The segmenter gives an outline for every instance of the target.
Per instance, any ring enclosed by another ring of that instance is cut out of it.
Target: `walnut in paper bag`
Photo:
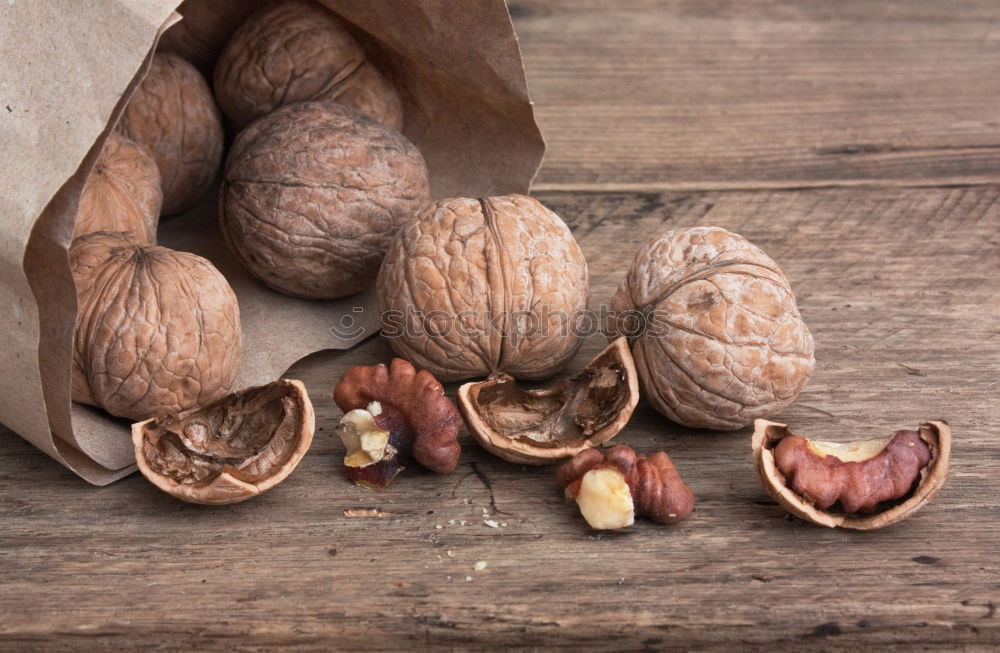
[[[4,118],[4,148],[0,148],[0,195],[9,209],[0,228],[0,262],[6,283],[0,285],[0,302],[13,308],[0,319],[5,374],[0,384],[0,421],[91,482],[105,484],[135,469],[127,429],[102,413],[70,402],[71,345],[77,305],[67,254],[79,194],[107,134],[148,69],[150,53],[162,32],[174,23],[178,0],[68,4],[37,0],[4,7],[5,51],[12,54],[0,69],[0,86],[10,90],[3,103],[12,107]],[[399,87],[406,116],[404,134],[415,143],[428,163],[432,197],[497,195],[527,192],[544,150],[528,97],[519,51],[504,1],[480,0],[455,13],[454,4],[425,0],[364,1],[360,0],[323,0],[323,4],[344,20],[372,63]],[[235,387],[258,385],[280,376],[294,361],[319,350],[349,346],[378,329],[372,295],[336,302],[306,302],[274,293],[247,275],[225,250],[216,227],[214,199],[206,198],[198,206],[161,226],[157,239],[165,246],[206,256],[226,277],[239,299],[245,355]],[[180,7],[182,16],[206,23],[228,11],[229,0],[189,0]],[[213,38],[186,53],[193,61],[212,63]],[[94,56],[79,57],[83,44]],[[459,32],[462,38],[441,38]],[[44,58],[29,56],[44,50]]]

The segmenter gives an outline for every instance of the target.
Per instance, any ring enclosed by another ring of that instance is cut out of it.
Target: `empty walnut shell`
[[[272,383],[235,392],[204,408],[170,414],[136,423],[131,430],[138,466],[143,475],[160,489],[177,498],[196,504],[231,504],[249,499],[277,485],[293,471],[311,444],[315,427],[313,407],[301,381],[281,379]]]
[[[116,132],[110,132],[101,153],[87,179],[80,200],[75,227],[74,237],[100,231],[124,231],[132,233],[140,244],[155,244],[162,199],[159,169],[148,150]]]
[[[255,122],[237,138],[229,154],[220,195],[219,221],[227,244],[248,270],[269,286],[290,295],[310,299],[335,299],[361,292],[373,282],[394,233],[430,200],[427,167],[419,150],[398,132],[375,122],[355,110],[335,104],[309,102],[287,106]]]
[[[311,0],[285,0],[265,7],[246,20],[232,35],[219,57],[214,74],[214,88],[221,108],[239,129],[282,106],[309,101],[335,102],[356,109],[382,124],[398,130],[403,125],[403,108],[397,89],[368,59],[363,48],[350,34],[344,21],[326,8]]]
[[[389,250],[378,277],[377,292],[385,334],[396,354],[429,371],[444,382],[486,377],[499,371],[518,379],[546,379],[565,367],[583,342],[580,321],[589,302],[588,270],[584,256],[566,223],[534,198],[516,194],[489,198],[450,198],[434,203],[401,228]]]
[[[72,400],[101,407],[113,415],[139,420],[169,412],[177,412],[210,404],[230,391],[240,365],[242,351],[239,308],[235,294],[222,274],[206,258],[161,247],[139,245],[130,234],[98,232],[76,239],[68,252],[78,297],[72,376]]]
[[[630,419],[639,397],[637,376],[626,339],[619,338],[601,352],[579,373],[545,389],[525,390],[516,385],[513,378],[505,374],[498,374],[485,381],[464,384],[458,391],[458,403],[470,432],[485,449],[508,461],[521,464],[547,464],[573,456],[582,450],[608,441],[617,435]]]
[[[629,336],[644,397],[661,413],[676,423],[697,428],[735,430],[759,418],[771,417],[795,399],[806,384],[814,368],[814,341],[798,310],[790,284],[775,262],[756,246],[740,236],[717,227],[674,229],[648,241],[637,253],[629,271],[610,302],[609,337]]]
[[[915,431],[900,431],[891,436],[841,443],[808,440],[792,433],[786,425],[759,419],[755,424],[752,445],[754,463],[765,489],[784,508],[798,517],[823,526],[867,530],[877,529],[906,519],[936,495],[945,482],[950,461],[951,429],[945,421],[926,421]]]
[[[220,115],[209,87],[197,69],[176,54],[159,53],[154,55],[150,70],[127,105],[118,126],[119,131],[150,150],[160,171],[164,214],[174,214],[192,208],[213,183],[221,162],[223,146],[223,130]]]

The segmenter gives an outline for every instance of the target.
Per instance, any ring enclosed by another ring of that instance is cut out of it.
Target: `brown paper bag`
[[[0,2],[0,305],[8,308],[0,316],[0,421],[91,483],[104,485],[135,470],[127,423],[70,400],[70,368],[76,297],[67,254],[82,186],[108,134],[147,68],[160,36],[185,15],[162,46],[180,53],[208,72],[226,37],[257,3],[246,0],[187,0],[178,8],[179,0],[101,0],[69,3],[57,0]],[[434,197],[477,196],[527,191],[545,149],[533,116],[516,39],[504,0],[321,0],[354,26],[379,66],[402,87],[406,108],[406,135],[419,146],[428,163]],[[215,217],[216,197],[210,196],[190,214],[163,221],[159,234],[160,244],[205,255],[227,276],[239,299],[245,352],[237,386],[273,381],[299,359],[318,350],[349,347],[379,328],[371,292],[336,302],[307,302],[273,292],[249,276],[220,244]]]

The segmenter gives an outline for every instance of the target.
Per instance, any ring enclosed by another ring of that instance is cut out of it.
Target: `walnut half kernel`
[[[618,445],[603,452],[593,448],[585,449],[559,468],[556,479],[568,499],[576,501],[583,517],[592,528],[600,530],[621,529],[632,525],[636,516],[644,516],[659,524],[672,524],[686,519],[694,510],[694,497],[665,452],[657,452],[649,456],[638,456],[633,449],[625,445]]]
[[[808,521],[826,526],[868,530],[877,529],[907,518],[934,496],[944,483],[950,458],[950,429],[944,421],[927,421],[915,430],[901,430],[890,436],[841,443],[807,439],[791,432],[786,425],[757,419],[752,445],[754,461],[765,488],[788,511]]]
[[[346,372],[334,389],[334,400],[344,413],[337,430],[346,448],[344,461],[347,478],[356,484],[371,489],[384,489],[408,465],[411,458],[427,469],[444,475],[456,470],[461,450],[457,437],[462,418],[439,382],[426,370],[417,371],[408,361],[396,358],[388,365],[356,366]]]

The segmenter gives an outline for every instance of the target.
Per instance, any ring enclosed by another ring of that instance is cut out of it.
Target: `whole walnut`
[[[236,297],[226,280],[209,261],[193,254],[174,251],[163,247],[139,245],[128,233],[95,232],[75,240],[68,252],[79,299],[74,345],[72,396],[75,401],[101,407],[113,415],[138,420],[206,405],[224,396],[233,385],[241,360],[240,316]]]
[[[457,198],[436,202],[401,229],[390,248],[378,277],[377,294],[383,320],[384,331],[397,355],[431,372],[442,381],[456,381],[501,372],[518,379],[543,379],[557,372],[567,364],[583,340],[580,321],[589,301],[588,271],[583,254],[563,220],[536,200],[519,194],[481,199]]]
[[[156,53],[149,71],[126,107],[118,127],[122,133],[151,151],[160,171],[164,214],[175,214],[191,208],[205,193],[213,182],[221,162],[224,136],[220,115],[206,81],[193,66],[176,54]]]
[[[814,368],[814,342],[800,315],[789,282],[773,260],[745,238],[717,227],[674,229],[654,238],[638,251],[629,271],[611,301],[612,316],[608,324],[609,337],[628,336],[644,396],[665,416],[681,425],[730,431],[775,414],[795,399],[806,384]]]
[[[271,287],[294,296],[313,299],[334,299],[357,293],[372,283],[394,232],[429,202],[429,186],[426,165],[418,149],[398,132],[373,121],[357,111],[341,105],[315,102],[287,106],[255,122],[236,139],[228,156],[220,196],[219,220],[226,242],[249,271]]]
[[[155,162],[147,149],[115,132],[110,132],[98,158],[86,181],[80,200],[75,227],[74,237],[98,231],[129,231],[140,244],[155,244],[162,197],[159,172]]]
[[[403,110],[398,91],[367,58],[364,49],[350,34],[344,21],[324,7],[310,0],[285,0],[265,7],[250,17],[233,34],[220,55],[214,74],[214,89],[222,110],[239,129],[282,106],[305,101],[327,101],[340,103],[359,110],[379,122],[395,129],[402,129]]]

